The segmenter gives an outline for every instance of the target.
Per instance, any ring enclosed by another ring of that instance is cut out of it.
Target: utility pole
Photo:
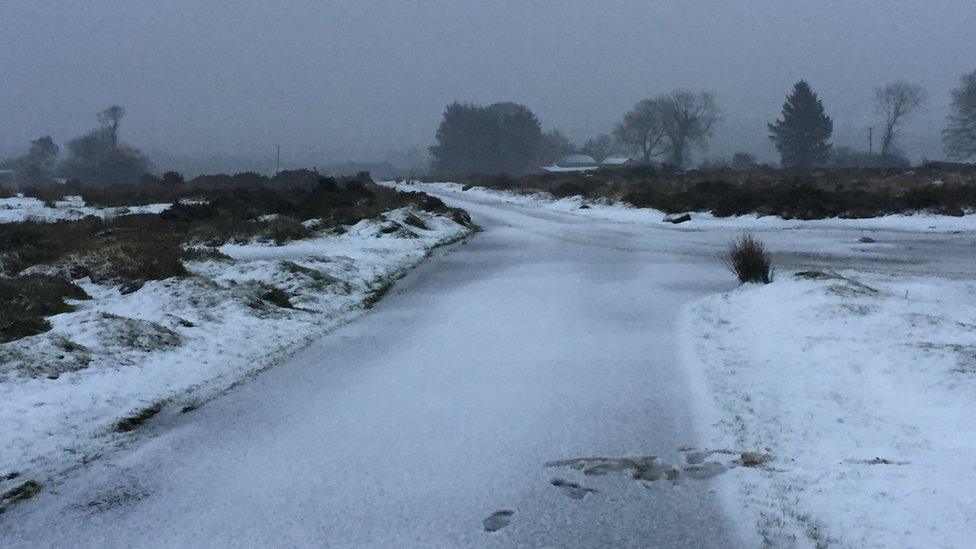
[[[868,137],[869,141],[869,154],[873,154],[873,126],[869,127],[868,126],[869,133]]]
[[[276,146],[276,164],[275,175],[276,175],[281,172],[280,171],[280,149],[281,151],[280,144]]]

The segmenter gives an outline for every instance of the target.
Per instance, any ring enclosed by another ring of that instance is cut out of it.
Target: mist
[[[379,161],[427,150],[446,104],[455,100],[482,103],[516,101],[534,110],[545,129],[557,128],[578,143],[608,130],[637,100],[677,88],[713,91],[722,114],[707,151],[696,153],[696,160],[747,151],[766,161],[776,159],[765,125],[775,119],[792,84],[803,77],[817,90],[835,124],[833,144],[867,150],[867,127],[880,125],[872,105],[873,87],[902,78],[925,87],[930,99],[907,123],[899,144],[912,160],[944,158],[941,140],[951,90],[963,73],[976,69],[976,4],[963,0],[924,4],[912,1],[862,2],[703,1],[689,7],[668,2],[573,2],[299,2],[152,2],[4,2],[0,13],[0,157],[23,152],[30,140],[50,133],[59,144],[94,127],[96,112],[115,103],[127,108],[122,137],[151,155],[159,171],[193,159],[197,171],[271,166],[276,145],[281,144],[283,166],[296,167],[346,161]]]

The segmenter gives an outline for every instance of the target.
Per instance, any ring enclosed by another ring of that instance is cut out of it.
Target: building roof
[[[548,172],[585,172],[597,170],[599,167],[595,165],[587,166],[562,166],[554,164],[547,166],[543,166],[541,169]]]
[[[562,157],[556,164],[559,165],[588,164],[596,164],[596,162],[591,156],[583,154],[570,154]]]
[[[624,156],[612,156],[605,158],[602,162],[602,164],[607,165],[623,165],[629,163],[632,159],[628,157]]]

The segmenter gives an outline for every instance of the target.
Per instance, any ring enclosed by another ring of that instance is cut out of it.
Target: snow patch
[[[147,214],[157,214],[169,208],[172,204],[166,203],[161,203],[137,206],[102,208],[87,206],[82,198],[78,196],[69,196],[59,201],[54,202],[52,206],[47,205],[42,200],[32,197],[27,197],[19,193],[16,197],[0,198],[0,224],[29,221],[50,223],[60,221],[81,219],[90,216],[99,217],[104,219],[124,215]]]
[[[736,469],[723,476],[727,505],[767,541],[775,545],[838,545],[853,547],[967,546],[976,533],[971,517],[976,513],[972,493],[976,486],[976,443],[970,434],[976,405],[976,282],[907,277],[846,271],[838,273],[804,273],[800,277],[784,275],[768,286],[749,285],[699,301],[686,310],[684,321],[684,350],[707,421],[703,421],[705,443],[718,447],[750,447],[773,453],[777,458],[770,469]]]
[[[118,427],[126,419],[163,404],[194,407],[250,374],[270,366],[311,339],[352,319],[364,310],[364,304],[392,279],[427,256],[433,247],[461,238],[470,231],[444,215],[403,209],[386,213],[383,219],[361,221],[341,235],[328,233],[278,246],[266,243],[229,244],[186,264],[191,276],[150,281],[136,291],[122,296],[117,286],[96,284],[87,279],[76,281],[93,299],[71,302],[77,310],[50,317],[51,331],[0,345],[0,476],[12,471],[43,483],[72,466],[87,462],[123,439]],[[397,231],[385,232],[383,225],[397,222]],[[419,220],[425,229],[405,223],[408,218]]]

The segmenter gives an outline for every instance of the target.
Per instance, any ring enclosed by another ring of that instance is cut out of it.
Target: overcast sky
[[[578,141],[607,130],[636,100],[678,87],[713,90],[723,111],[723,121],[706,156],[719,157],[741,149],[772,159],[765,124],[777,116],[784,97],[795,80],[805,77],[821,95],[836,124],[835,144],[866,147],[866,126],[873,122],[872,87],[901,77],[923,85],[932,96],[927,106],[906,129],[903,144],[915,157],[942,157],[938,134],[947,112],[948,93],[962,74],[976,69],[976,4],[973,0],[897,1],[627,1],[565,0],[557,2],[454,1],[245,2],[240,0],[179,2],[0,0],[0,152],[19,151],[31,138],[50,133],[59,143],[96,125],[94,113],[113,102],[127,107],[122,138],[142,149],[192,155],[270,156],[277,142],[291,163],[375,158],[385,151],[428,146],[446,102],[457,100],[485,103],[507,100],[528,104],[546,128],[557,127]]]

